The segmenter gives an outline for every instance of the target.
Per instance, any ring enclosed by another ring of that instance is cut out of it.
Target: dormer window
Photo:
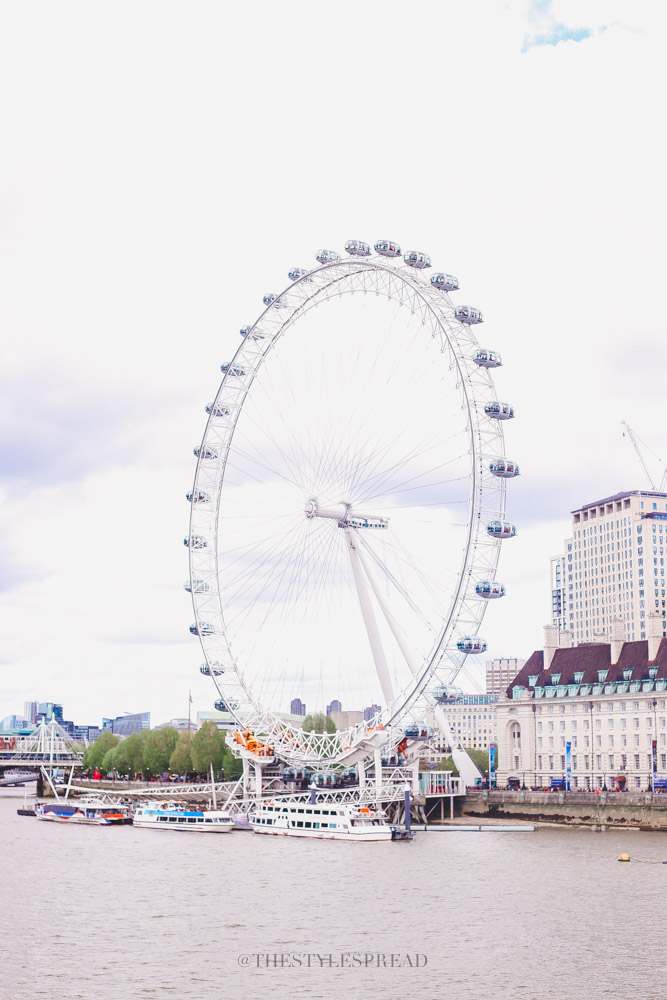
[[[598,679],[600,683],[603,683],[606,679],[608,674],[608,670],[606,669],[602,669],[604,670],[598,670]]]
[[[648,670],[649,678],[654,680],[657,676],[658,668],[656,667],[649,667]]]
[[[561,674],[560,673],[556,673],[551,675],[551,681],[552,685],[558,685],[560,681]]]
[[[583,681],[584,676],[584,672],[582,671],[578,671],[574,673],[574,680],[575,684],[581,684]]]
[[[528,677],[529,681],[529,686],[531,687],[535,687],[536,683],[537,683],[538,675],[532,675]]]
[[[623,672],[623,680],[628,681],[631,679],[632,671],[632,669],[624,669]]]

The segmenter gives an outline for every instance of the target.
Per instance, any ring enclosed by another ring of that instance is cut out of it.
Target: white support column
[[[381,800],[382,791],[382,770],[381,749],[374,749],[375,791],[375,798],[376,804],[379,804]]]
[[[384,699],[387,704],[393,702],[393,693],[388,666],[381,643],[376,621],[367,587],[363,577],[362,566],[358,550],[355,544],[351,528],[345,526],[344,531],[348,545],[356,587],[376,669],[382,690]]]
[[[437,705],[433,711],[439,728],[452,749],[452,757],[461,778],[466,786],[473,786],[478,779],[482,779],[482,774],[463,748],[459,746],[457,738],[450,726],[445,713],[441,705]]]
[[[253,764],[254,769],[255,773],[255,790],[256,798],[260,801],[262,794],[262,771],[260,766]]]

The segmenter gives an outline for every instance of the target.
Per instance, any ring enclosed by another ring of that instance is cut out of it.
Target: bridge
[[[45,777],[54,794],[58,797],[54,779],[56,770],[69,770],[69,783],[71,783],[75,769],[81,766],[84,751],[83,747],[71,738],[59,725],[54,718],[48,724],[42,720],[29,736],[6,736],[0,738],[0,773],[11,771],[21,771],[36,772],[38,777],[38,793]]]

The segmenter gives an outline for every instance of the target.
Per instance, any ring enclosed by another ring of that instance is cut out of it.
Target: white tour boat
[[[387,824],[384,812],[380,809],[331,803],[295,802],[283,803],[272,801],[259,804],[255,811],[252,825],[254,833],[301,837],[355,841],[390,841],[392,837],[391,827]]]
[[[229,813],[219,810],[206,810],[190,809],[178,803],[163,803],[159,805],[151,804],[144,804],[135,810],[133,818],[133,826],[143,828],[197,832],[226,833],[231,832],[234,828],[234,819]]]

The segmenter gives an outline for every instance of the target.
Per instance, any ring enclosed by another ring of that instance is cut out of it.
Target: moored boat
[[[252,822],[254,833],[323,839],[358,841],[390,841],[393,835],[382,809],[330,803],[316,803],[303,801],[283,803],[274,801],[264,802],[257,806]]]
[[[178,803],[162,803],[158,805],[144,803],[135,810],[133,818],[133,826],[140,828],[184,831],[195,832],[228,833],[234,829],[234,821],[232,816],[227,812],[215,809],[211,810],[190,809]]]
[[[51,822],[68,823],[74,825],[90,825],[107,826],[128,824],[132,822],[128,807],[115,804],[104,803],[94,799],[83,799],[75,803],[56,802],[52,803],[36,802],[35,807],[35,815],[38,819]]]

